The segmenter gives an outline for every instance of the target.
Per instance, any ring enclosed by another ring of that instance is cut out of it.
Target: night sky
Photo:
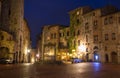
[[[36,43],[36,35],[40,33],[41,31],[41,27],[45,25],[49,25],[58,24],[69,26],[69,17],[68,12],[76,8],[83,6],[91,6],[93,9],[102,7],[106,5],[111,4],[119,8],[120,10],[120,0],[24,0],[25,2],[24,6],[25,8],[24,7],[25,18],[27,19],[28,23],[29,26],[31,30],[32,46],[33,47],[35,47]]]

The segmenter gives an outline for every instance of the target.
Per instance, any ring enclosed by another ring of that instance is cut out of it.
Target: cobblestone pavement
[[[11,65],[13,64],[7,65],[0,65],[0,78],[120,78],[120,65],[116,64],[109,64],[93,63],[78,63],[80,64],[75,64],[59,65],[49,65],[33,64],[17,64]]]

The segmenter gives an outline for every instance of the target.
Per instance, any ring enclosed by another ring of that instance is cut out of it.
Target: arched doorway
[[[99,57],[98,50],[99,50],[98,46],[94,46],[93,50],[94,48],[94,54],[93,52],[94,56],[94,62],[99,62]]]
[[[93,49],[95,50],[98,50],[98,47],[96,46],[95,45]]]
[[[105,62],[109,62],[109,59],[108,54],[105,54]]]
[[[9,49],[6,47],[0,47],[0,58],[9,58]]]
[[[99,62],[99,56],[96,51],[95,53],[94,51],[94,60],[95,62]]]
[[[117,63],[118,61],[117,53],[116,52],[112,52],[111,55],[111,59],[112,63]]]

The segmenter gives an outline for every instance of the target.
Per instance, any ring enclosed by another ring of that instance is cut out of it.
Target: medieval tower
[[[23,33],[22,35],[23,30],[22,27],[23,29],[24,19],[23,21],[24,17],[24,0],[0,0],[1,1],[0,4],[0,28],[11,33],[12,34],[15,41],[15,45],[14,52],[15,50],[14,54],[14,58],[18,61],[16,62],[20,62],[24,59],[21,58],[23,58],[22,47]]]

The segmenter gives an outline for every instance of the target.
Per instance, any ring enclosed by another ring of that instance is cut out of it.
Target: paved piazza
[[[93,63],[81,63],[77,64],[68,64],[62,65],[64,64],[60,65],[49,65],[33,64],[17,64],[11,65],[13,64],[9,65],[0,65],[0,78],[120,78],[120,65],[118,64],[109,64]]]

